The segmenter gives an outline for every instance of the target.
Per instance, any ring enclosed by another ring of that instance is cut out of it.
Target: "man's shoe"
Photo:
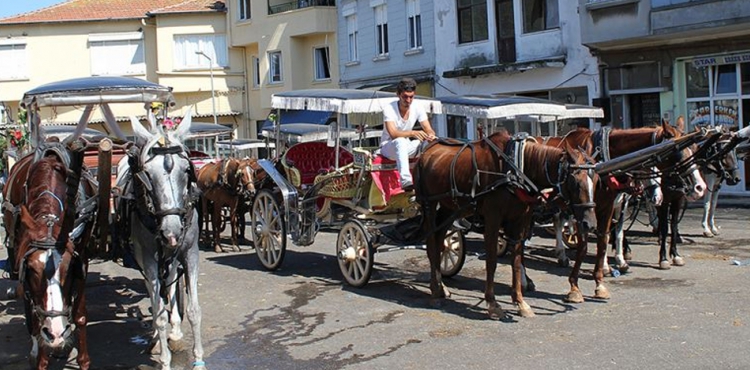
[[[413,191],[414,190],[414,186],[412,182],[406,182],[402,184],[402,190],[405,192]]]

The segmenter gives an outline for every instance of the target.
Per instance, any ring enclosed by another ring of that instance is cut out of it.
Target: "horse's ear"
[[[136,139],[136,143],[140,148],[146,145],[153,135],[153,134],[143,126],[137,118],[131,115],[130,119],[133,133],[135,134]]]
[[[192,123],[192,119],[191,108],[189,107],[186,112],[183,118],[177,128],[174,132],[174,136],[181,144],[184,140],[189,134]]]

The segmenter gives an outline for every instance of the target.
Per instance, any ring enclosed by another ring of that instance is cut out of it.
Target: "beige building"
[[[223,1],[205,0],[103,0],[96,1],[70,0],[60,4],[28,13],[0,20],[0,106],[10,113],[3,118],[15,118],[24,92],[46,83],[77,77],[114,75],[141,78],[173,88],[176,104],[170,116],[182,116],[188,107],[192,107],[194,121],[213,122],[215,112],[218,123],[232,126],[242,131],[247,124],[248,103],[243,49],[229,47],[226,8]],[[47,123],[58,124],[75,123],[80,116],[83,107],[67,108],[42,113]],[[131,132],[126,117],[133,114],[144,115],[145,109],[131,106],[113,106],[114,113],[122,121],[124,131]],[[98,111],[92,120],[102,117]],[[212,100],[212,85],[216,96]]]
[[[337,21],[336,0],[268,0],[262,1],[240,0],[232,0],[228,4],[229,43],[231,47],[244,50],[248,78],[250,111],[252,122],[241,136],[252,137],[257,131],[258,126],[265,120],[271,108],[271,96],[275,93],[283,91],[314,88],[339,88],[338,54],[336,37]]]

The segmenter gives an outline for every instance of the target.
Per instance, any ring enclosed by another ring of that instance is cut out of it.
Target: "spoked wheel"
[[[498,238],[497,257],[500,258],[504,256],[508,253],[508,246],[505,240],[501,237]]]
[[[252,206],[252,237],[256,253],[262,265],[267,269],[272,271],[278,269],[283,261],[286,249],[286,226],[282,211],[278,201],[271,190],[266,189],[258,191]]]
[[[175,295],[178,313],[184,321],[187,306],[188,304],[188,294],[185,274],[183,274],[177,279],[176,283]]]
[[[465,242],[465,237],[462,231],[458,229],[449,229],[444,240],[440,258],[440,270],[443,277],[452,277],[459,273],[465,262],[466,253]]]
[[[374,250],[372,246],[369,233],[359,221],[349,221],[343,226],[338,235],[336,247],[336,252],[340,269],[346,282],[353,287],[362,287],[368,283],[372,273],[374,262]]]

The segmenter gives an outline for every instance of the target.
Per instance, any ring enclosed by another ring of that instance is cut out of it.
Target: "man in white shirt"
[[[416,155],[420,144],[425,140],[431,141],[437,138],[431,126],[426,111],[422,105],[412,105],[416,87],[416,81],[411,78],[403,78],[397,86],[397,93],[399,100],[390,104],[384,108],[384,128],[381,140],[381,154],[388,158],[396,161],[402,188],[405,192],[413,190],[413,181],[409,166],[409,158]],[[416,122],[420,123],[422,130],[413,130]]]

